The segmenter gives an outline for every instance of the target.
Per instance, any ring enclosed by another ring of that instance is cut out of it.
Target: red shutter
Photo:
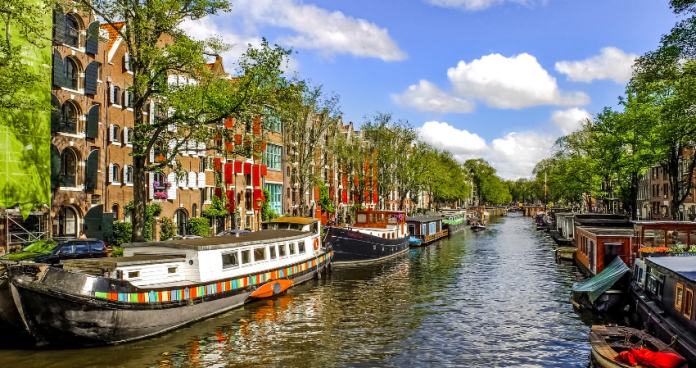
[[[377,204],[378,202],[378,195],[377,191],[374,191],[373,194],[373,203]]]
[[[370,203],[370,195],[369,191],[365,191],[365,203]]]
[[[224,172],[225,182],[227,184],[233,184],[234,182],[234,175],[233,166],[235,166],[231,163],[226,163]]]
[[[252,166],[252,164],[250,163],[244,163],[244,175],[251,174]]]
[[[242,166],[243,163],[240,161],[235,161],[234,164],[234,172],[237,174],[241,174],[243,173]]]
[[[261,165],[261,176],[267,176],[267,166],[265,165]]]
[[[215,196],[217,196],[219,198],[223,197],[222,196],[222,188],[216,187],[215,190]]]
[[[236,134],[235,137],[235,144],[237,145],[241,145],[242,143],[242,135],[240,134]]]
[[[253,134],[256,135],[260,135],[261,133],[261,128],[260,117],[258,117],[254,119],[253,126]]]
[[[342,200],[344,204],[347,204],[348,202],[348,192],[345,190],[343,190],[342,193]]]
[[[320,197],[320,193],[319,186],[315,186],[314,196],[314,200],[317,201],[318,201]]]
[[[333,186],[332,185],[329,189],[329,195],[331,199],[333,199],[335,195],[335,191]]]
[[[321,206],[317,206],[315,210],[315,218],[321,218]]]
[[[221,159],[219,158],[214,158],[214,169],[217,173],[218,172],[222,171],[222,166]]]
[[[354,178],[355,187],[358,188],[359,186],[359,180],[357,175],[355,175]]]
[[[230,152],[234,152],[234,146],[233,142],[226,142],[226,150]]]
[[[261,185],[260,174],[260,166],[258,165],[254,165],[252,166],[253,186],[259,186]]]
[[[254,189],[254,203],[253,203],[255,210],[260,210],[261,207],[259,206],[258,205],[260,199],[263,203],[265,200],[261,189]]]
[[[221,141],[222,139],[222,137],[218,134],[216,134],[214,138],[215,141]]]
[[[235,209],[235,195],[234,190],[230,190],[226,191],[226,194],[228,201],[227,209],[229,213],[233,213]]]
[[[232,128],[233,128],[235,120],[233,120],[235,119],[230,117],[225,120],[225,128],[229,129]]]
[[[266,151],[267,147],[266,141],[262,141],[261,144],[261,151]]]
[[[344,188],[347,188],[347,176],[344,174],[342,177],[342,184]]]

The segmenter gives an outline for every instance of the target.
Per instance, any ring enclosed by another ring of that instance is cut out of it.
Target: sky
[[[491,163],[501,177],[511,179],[530,176],[537,161],[551,156],[555,139],[579,128],[583,119],[591,118],[605,107],[618,108],[618,100],[631,76],[631,66],[635,57],[657,48],[661,35],[667,33],[679,19],[670,11],[667,0],[354,0],[347,1],[308,0],[230,0],[233,10],[184,24],[187,34],[200,39],[216,34],[233,47],[222,55],[227,72],[235,70],[235,62],[249,44],[258,45],[263,36],[270,42],[294,50],[286,69],[340,95],[344,123],[351,121],[358,127],[375,112],[391,113],[394,118],[406,120],[419,131],[421,138],[438,148],[448,150],[459,160],[482,157]]]

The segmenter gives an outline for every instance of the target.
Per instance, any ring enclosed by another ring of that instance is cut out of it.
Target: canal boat
[[[443,218],[442,216],[430,215],[426,215],[422,216],[415,216],[406,218],[406,222],[408,225],[408,231],[410,235],[416,237],[422,241],[421,245],[427,245],[440,239],[448,236],[448,230],[444,227]]]
[[[332,252],[321,244],[317,220],[307,225],[310,231],[296,230],[272,230],[217,237],[158,242],[124,244],[124,257],[62,261],[63,268],[49,267],[42,269],[29,265],[10,267],[12,294],[26,328],[36,339],[37,345],[91,346],[120,343],[149,337],[228,310],[260,297],[272,296],[291,286],[310,280],[324,271],[331,261]]]
[[[413,236],[409,236],[409,245],[412,246],[419,246],[422,244],[422,240],[419,239]]]
[[[687,368],[688,364],[682,356],[668,345],[656,338],[642,331],[633,328],[617,326],[594,325],[590,329],[589,338],[592,350],[592,358],[599,367],[608,368],[621,368],[654,366],[656,365],[644,365],[642,357],[648,358],[654,362],[659,361],[660,367],[679,368]],[[636,360],[640,365],[629,363],[632,359]]]
[[[344,264],[373,262],[397,256],[409,251],[409,238],[406,228],[406,213],[401,211],[387,211],[367,209],[356,211],[355,222],[348,226],[343,227],[335,226],[330,226],[327,232],[325,243],[334,253],[332,264],[339,265]]]
[[[631,287],[629,293],[636,306],[636,312],[644,330],[665,342],[670,343],[676,351],[686,358],[692,366],[696,366],[696,312],[695,308],[696,300],[696,257],[690,256],[653,256],[636,260],[633,270]]]
[[[462,231],[466,228],[467,224],[466,217],[466,213],[462,211],[443,211],[443,215],[447,217],[442,220],[443,224],[443,228],[448,231],[448,236],[455,234]]]
[[[470,228],[474,231],[483,231],[486,229],[486,225],[483,223],[477,222],[473,222]]]
[[[599,274],[585,281],[574,283],[571,290],[571,303],[577,308],[592,309],[599,312],[611,312],[617,310],[626,304],[625,292],[628,288],[630,282],[629,269],[620,257],[617,257]]]
[[[584,274],[591,276],[597,275],[603,271],[606,265],[609,265],[615,258],[620,257],[628,267],[632,267],[636,252],[636,247],[634,241],[634,229],[630,228],[586,227],[582,227],[578,225],[575,229],[577,241],[577,249],[575,257],[576,263]]]

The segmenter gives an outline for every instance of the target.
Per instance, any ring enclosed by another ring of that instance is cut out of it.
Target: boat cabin
[[[696,244],[696,223],[692,222],[660,221],[637,221],[635,224],[635,234],[639,252],[643,248],[651,248],[643,253],[665,252],[670,251],[673,247],[677,247],[683,250],[687,250],[688,246]],[[667,248],[665,249],[655,249],[657,248]]]
[[[416,216],[406,218],[406,222],[408,225],[408,231],[409,235],[421,240],[423,245],[444,237],[448,236],[448,230],[443,228],[443,217],[437,216]]]
[[[575,226],[576,238],[576,250],[575,259],[581,269],[586,273],[590,275],[595,275],[601,273],[615,258],[620,257],[627,266],[631,267],[635,258],[634,232],[633,228],[590,227]]]
[[[565,212],[561,213],[555,213],[556,221],[556,230],[561,238],[571,241],[574,239],[574,219],[575,213],[569,212]]]
[[[280,217],[275,219],[262,223],[262,230],[290,230],[303,231],[315,233],[319,233],[319,219],[302,217]]]
[[[406,236],[406,214],[402,211],[394,211],[374,210],[368,209],[356,211],[355,220],[351,226],[351,230],[388,239],[399,239]]]
[[[305,264],[323,256],[326,252],[319,241],[319,232],[283,229],[244,233],[237,235],[192,239],[123,244],[124,257],[112,258],[70,260],[63,262],[64,268],[104,277],[107,272],[110,277],[126,280],[137,286],[167,287],[228,279],[266,273],[292,266]],[[302,225],[311,227],[312,223]]]

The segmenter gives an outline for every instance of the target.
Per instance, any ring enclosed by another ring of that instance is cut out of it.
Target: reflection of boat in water
[[[12,268],[12,291],[28,329],[37,339],[38,344],[53,343],[57,345],[86,346],[124,342],[151,336],[228,310],[244,303],[255,291],[259,291],[256,297],[263,297],[264,286],[270,284],[271,296],[276,294],[275,282],[280,281],[280,292],[290,286],[285,281],[297,284],[311,279],[324,270],[331,260],[331,253],[320,245],[318,221],[312,219],[293,230],[273,230],[229,236],[161,242],[126,244],[124,248],[125,257],[66,261],[63,269],[49,267],[37,279],[34,267],[20,266]]]
[[[591,327],[589,338],[592,350],[592,358],[600,367],[609,368],[623,368],[634,367],[638,365],[629,363],[632,359],[641,366],[647,366],[643,360],[648,360],[652,362],[659,362],[659,365],[649,365],[653,366],[679,368],[684,368],[688,367],[686,360],[668,345],[656,338],[644,332],[629,327],[595,325]]]
[[[486,229],[486,225],[482,223],[476,222],[471,225],[471,229],[475,231],[482,231]]]

